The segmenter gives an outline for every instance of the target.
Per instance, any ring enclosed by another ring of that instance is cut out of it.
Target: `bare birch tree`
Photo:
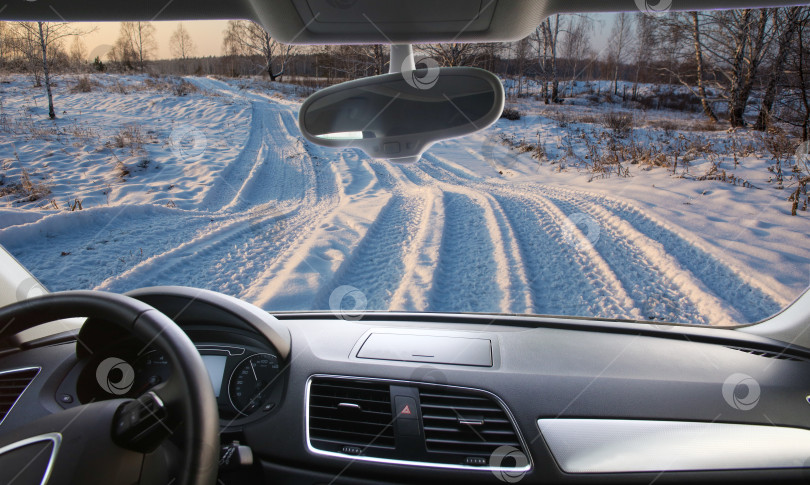
[[[284,75],[285,69],[293,50],[293,45],[284,45],[278,42],[265,30],[259,25],[251,21],[237,20],[230,20],[224,33],[223,50],[226,55],[239,56],[259,56],[263,61],[263,71],[267,73],[272,81],[279,79]]]
[[[171,36],[170,41],[170,51],[173,57],[186,61],[190,57],[194,55],[195,49],[195,45],[190,35],[181,22],[178,26]]]
[[[48,114],[51,119],[56,118],[53,100],[51,70],[53,54],[60,49],[65,38],[79,35],[86,32],[77,29],[74,25],[63,22],[59,23],[47,22],[15,22],[13,35],[18,43],[18,48],[23,55],[27,59],[35,81],[35,86],[40,86],[43,79],[48,105]]]

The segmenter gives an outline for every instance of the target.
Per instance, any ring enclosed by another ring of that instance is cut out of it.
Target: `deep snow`
[[[562,152],[565,136],[574,136],[551,120],[549,110],[604,111],[603,107],[542,107],[524,99],[518,107],[529,115],[518,121],[502,120],[485,132],[435,145],[416,165],[399,165],[369,159],[359,151],[324,149],[305,142],[296,128],[299,99],[258,82],[188,77],[198,90],[181,97],[164,88],[145,86],[146,77],[98,75],[93,93],[69,93],[73,80],[62,77],[55,96],[59,118],[55,124],[45,119],[42,95],[22,77],[9,77],[1,87],[0,161],[6,185],[18,180],[24,167],[34,181],[50,185],[51,194],[34,202],[20,202],[13,194],[0,198],[0,242],[52,290],[91,288],[120,292],[151,285],[185,285],[212,289],[236,296],[272,311],[345,308],[522,313],[589,316],[722,325],[758,321],[783,309],[810,284],[809,215],[790,216],[785,192],[770,188],[764,156],[742,159],[736,173],[761,187],[761,191],[717,181],[697,181],[673,176],[667,169],[633,167],[632,177],[595,180],[575,167],[559,173],[558,167],[512,151],[497,141],[499,134],[543,140],[549,153]],[[661,139],[661,130],[639,128],[636,133],[652,144]],[[114,136],[136,132],[137,143],[117,143]],[[726,133],[706,134],[711,143],[722,143]],[[82,201],[83,211],[66,211],[76,198]],[[702,161],[697,159],[690,169],[700,173]]]

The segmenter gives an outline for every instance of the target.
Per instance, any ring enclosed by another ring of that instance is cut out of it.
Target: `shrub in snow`
[[[604,127],[609,129],[615,133],[618,136],[623,138],[629,136],[634,126],[634,119],[632,113],[608,112],[603,117],[602,123]]]
[[[513,121],[520,120],[522,116],[521,112],[514,108],[504,108],[503,113],[502,111],[501,118]]]

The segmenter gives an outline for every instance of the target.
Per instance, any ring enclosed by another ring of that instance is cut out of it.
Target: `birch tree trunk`
[[[39,37],[42,55],[43,69],[46,91],[48,100],[49,116],[50,119],[55,119],[55,113],[50,79],[48,66],[47,51],[47,46],[43,26],[44,22],[38,22]]]
[[[797,29],[798,19],[801,7],[790,7],[785,14],[784,23],[781,34],[779,37],[776,57],[773,59],[771,71],[763,97],[760,104],[760,110],[754,128],[763,132],[767,127],[776,97],[778,84],[782,76],[783,65],[786,63],[788,54]],[[774,22],[778,22],[778,18],[775,14]]]
[[[700,34],[700,26],[698,12],[692,12],[693,36],[696,63],[697,67],[697,83],[699,96],[704,114],[710,118],[714,122],[719,121],[707,97],[705,85],[703,81],[704,71],[704,62]]]

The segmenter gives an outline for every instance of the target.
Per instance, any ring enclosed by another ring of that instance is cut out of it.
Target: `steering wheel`
[[[0,339],[43,323],[73,317],[93,317],[125,329],[133,336],[160,350],[172,363],[172,373],[168,379],[136,399],[118,399],[88,403],[49,415],[0,435],[0,459],[4,466],[24,467],[23,454],[14,459],[15,451],[23,452],[30,443],[53,441],[50,463],[40,473],[49,484],[144,483],[160,480],[147,464],[147,454],[162,447],[171,435],[178,434],[172,441],[181,444],[175,465],[176,473],[171,482],[178,485],[210,485],[216,482],[219,456],[219,418],[212,385],[200,355],[188,336],[169,318],[147,304],[126,296],[96,291],[71,291],[51,294],[18,302],[0,309]]]

